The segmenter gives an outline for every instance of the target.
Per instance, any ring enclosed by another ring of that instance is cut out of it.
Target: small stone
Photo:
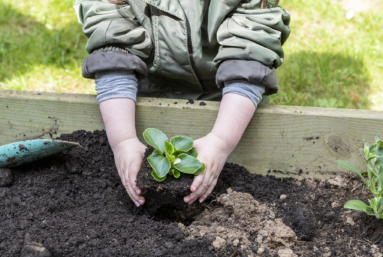
[[[288,197],[284,194],[282,194],[281,196],[280,194],[280,199],[286,199]]]
[[[331,203],[332,208],[336,208],[341,206],[339,202],[336,201]]]
[[[257,254],[263,254],[265,251],[266,250],[262,247],[261,247],[257,250]]]
[[[314,245],[313,250],[315,252],[320,250],[315,246]]]
[[[325,247],[324,250],[325,254],[324,252],[323,257],[330,257],[332,255],[331,250],[329,247]]]
[[[20,255],[20,257],[50,257],[51,255],[51,253],[41,244],[34,242],[31,243],[26,245],[22,248]]]
[[[346,216],[346,223],[350,224],[352,226],[356,225],[355,224],[354,219],[353,221],[352,217],[348,216],[347,218]]]
[[[280,249],[278,252],[278,256],[281,257],[297,257],[296,253],[295,255],[294,252],[289,248],[283,248],[285,249]]]
[[[341,175],[337,175],[334,179],[329,179],[328,182],[333,188],[347,188],[347,183],[345,179]]]
[[[224,247],[225,245],[226,247],[226,241],[223,239],[219,237],[216,237],[216,238],[212,245],[213,245],[213,247],[217,250],[218,250]]]
[[[237,239],[235,239],[232,244],[233,244],[234,247],[237,247],[239,243],[239,240]]]
[[[10,169],[2,168],[0,168],[0,187],[2,187],[11,186],[13,181],[13,177]]]
[[[305,185],[309,188],[314,189],[316,188],[316,184],[315,180],[311,179],[306,179],[305,181]]]

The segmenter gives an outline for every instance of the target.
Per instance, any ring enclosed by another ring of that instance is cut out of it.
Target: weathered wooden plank
[[[346,160],[355,164],[358,168],[363,169],[363,162],[359,155],[358,148],[363,146],[363,142],[373,142],[375,134],[383,138],[383,112],[360,110],[337,109],[285,106],[264,105],[259,107],[241,141],[229,158],[229,162],[234,162],[244,166],[250,171],[262,174],[274,174],[278,176],[309,177],[331,177],[335,172],[345,171],[334,163],[336,159]],[[61,94],[0,90],[0,145],[16,141],[35,138],[48,138],[81,129],[91,131],[104,128],[95,96],[89,95]],[[197,100],[193,105],[184,100],[179,100],[140,98],[137,102],[137,130],[140,136],[147,127],[154,127],[162,130],[169,136],[180,134],[190,136],[196,139],[208,133],[213,126],[219,107],[219,103],[205,101],[205,106],[200,106]]]

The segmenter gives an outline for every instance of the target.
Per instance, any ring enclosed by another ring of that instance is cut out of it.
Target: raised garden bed
[[[370,195],[358,178],[342,173],[336,176],[340,169],[332,162],[338,159],[347,160],[362,169],[364,163],[358,158],[357,148],[362,146],[363,140],[370,141],[378,134],[383,124],[383,116],[378,112],[305,108],[284,107],[268,106],[259,109],[243,140],[230,160],[245,166],[252,172],[281,176],[293,176],[304,180],[251,174],[244,168],[235,164],[226,164],[213,194],[204,204],[195,203],[189,208],[170,208],[166,204],[155,210],[148,205],[138,208],[131,202],[121,183],[114,165],[113,155],[103,131],[92,132],[80,131],[62,135],[60,139],[78,142],[83,146],[12,170],[12,180],[0,173],[0,180],[6,177],[8,181],[0,187],[0,256],[231,256],[382,256],[383,240],[383,223],[364,213],[343,209],[343,204],[350,199],[366,200]],[[12,92],[4,91],[0,94],[1,122],[0,144],[29,138],[50,137],[83,128],[91,130],[102,128],[93,96],[79,96]],[[173,100],[141,99],[137,105],[139,131],[147,127],[154,127],[155,120],[149,120],[163,111],[166,118],[180,119],[181,132],[169,131],[170,127],[159,128],[170,134],[184,134],[196,138],[205,132],[217,110],[217,104],[209,102],[205,105],[180,103]],[[189,119],[208,124],[195,132],[188,131]]]
[[[130,200],[121,183],[114,165],[113,155],[104,132],[99,131],[94,133],[79,131],[69,135],[62,135],[61,139],[80,142],[82,147],[27,165],[12,170],[13,182],[9,187],[0,187],[0,228],[0,256],[24,256],[39,249],[45,249],[53,256],[380,256],[383,245],[383,223],[362,213],[343,209],[342,205],[349,199],[367,199],[368,193],[357,179],[340,176],[332,180],[306,180],[300,181],[290,178],[283,179],[252,174],[236,164],[226,164],[213,195],[202,205],[196,203],[190,208],[178,212],[164,206],[153,213],[149,205],[137,209]]]

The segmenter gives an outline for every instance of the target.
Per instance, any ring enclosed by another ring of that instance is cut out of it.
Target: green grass
[[[350,20],[346,19],[346,11],[341,7],[344,1],[336,0],[311,1],[297,0],[290,0],[288,1],[281,1],[281,5],[290,12],[292,17],[291,24],[292,33],[284,48],[286,56],[285,62],[278,71],[280,86],[280,92],[276,95],[271,97],[271,103],[277,104],[345,108],[357,108],[383,110],[383,34],[380,29],[383,22],[383,4],[376,0],[375,7],[367,12],[355,14],[354,18]]]
[[[72,1],[49,0],[40,2],[28,1],[18,1],[0,0],[0,87],[4,89],[31,90],[85,93],[95,93],[93,81],[83,79],[81,75],[81,63],[87,54],[84,48],[86,38],[81,31],[81,25],[77,21],[72,5]]]
[[[279,3],[292,14],[291,25],[292,33],[285,46],[285,63],[278,70],[280,85],[279,93],[271,97],[271,103],[276,104],[346,108],[383,109],[383,34],[380,29],[383,22],[383,4],[376,0],[374,8],[362,13],[356,13],[354,19],[346,20],[346,12],[342,7],[343,0],[288,0]],[[95,93],[93,81],[81,78],[81,63],[87,54],[84,48],[87,40],[82,33],[72,6],[74,1],[63,0],[31,1],[20,1],[0,0],[0,88],[7,89],[30,90],[81,93]]]

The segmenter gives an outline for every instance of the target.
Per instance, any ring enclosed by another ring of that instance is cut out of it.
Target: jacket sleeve
[[[144,60],[150,56],[153,47],[151,37],[147,30],[143,27],[135,16],[131,6],[124,1],[118,0],[78,0],[74,5],[79,22],[83,25],[83,32],[89,38],[85,48],[89,54],[82,63],[82,73],[85,78],[95,78],[95,73],[111,70],[134,70],[139,80],[147,76],[147,68]]]
[[[223,87],[225,82],[230,81],[246,81],[256,85],[266,86],[266,96],[278,92],[278,81],[275,70],[278,67],[282,64],[284,57],[282,46],[287,39],[290,33],[290,14],[281,7],[277,7],[262,9],[262,0],[244,0],[228,15],[219,28],[217,34],[217,38],[220,48],[218,53],[214,60],[218,67],[216,82],[219,87]]]

